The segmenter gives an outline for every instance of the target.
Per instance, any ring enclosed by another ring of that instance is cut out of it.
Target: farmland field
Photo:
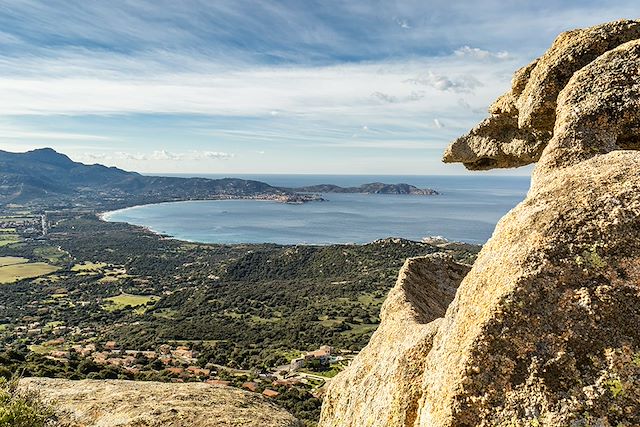
[[[71,271],[78,272],[98,272],[102,270],[103,268],[107,267],[107,264],[98,262],[99,263],[89,262],[85,262],[78,264],[74,265],[71,269]]]
[[[128,306],[133,307],[139,307],[137,311],[141,314],[145,311],[144,308],[139,306],[145,306],[149,301],[154,302],[161,298],[153,295],[140,295],[126,294],[122,294],[114,297],[106,298],[107,305],[104,306],[105,310],[110,311],[122,309]]]
[[[20,263],[11,265],[7,265],[0,267],[0,283],[10,283],[29,278],[33,278],[46,275],[58,270],[58,267],[57,267],[41,262],[35,263]]]
[[[4,257],[0,257],[0,267],[8,266],[18,264],[28,263],[29,261],[28,259],[20,257],[6,256]]]
[[[20,240],[19,236],[17,234],[2,232],[4,233],[0,233],[0,246],[4,246],[15,243],[19,242]]]

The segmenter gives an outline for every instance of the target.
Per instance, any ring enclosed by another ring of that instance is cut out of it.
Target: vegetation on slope
[[[27,390],[19,389],[17,379],[8,380],[0,375],[0,427],[39,427],[52,426],[55,419],[53,408],[43,402],[36,391],[28,389]]]

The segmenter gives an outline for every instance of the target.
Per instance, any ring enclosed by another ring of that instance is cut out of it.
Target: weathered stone
[[[419,426],[523,426],[536,422],[543,426],[586,425],[589,419],[600,420],[598,425],[640,425],[640,327],[640,155],[634,152],[615,151],[557,171],[535,184],[526,200],[502,219],[459,289],[455,299],[441,323],[426,365]]]
[[[537,136],[529,131],[518,128],[517,118],[509,115],[492,115],[473,128],[469,134],[457,139],[446,149],[443,159],[444,163],[462,162],[468,169],[477,170],[523,166],[537,161],[548,141],[547,138]]]
[[[491,116],[472,130],[469,134],[458,139],[446,149],[443,160],[447,163],[461,162],[470,170],[517,167],[538,161],[545,147],[553,135],[556,122],[557,100],[561,90],[565,87],[573,75],[601,55],[629,41],[640,38],[640,21],[621,20],[590,28],[570,31],[561,34],[554,42],[551,48],[540,58],[515,73],[510,91],[498,98],[489,109]]]
[[[182,384],[112,380],[88,380],[76,381],[42,378],[29,378],[21,380],[20,386],[29,388],[39,392],[43,400],[51,402],[59,414],[61,427],[214,427],[230,426],[302,427],[301,423],[285,411],[259,395],[242,391],[231,387],[219,387],[201,383],[186,383]]]
[[[571,78],[573,74],[604,53],[628,41],[640,38],[640,21],[621,20],[584,29],[574,30],[563,33],[556,39],[551,47],[537,62],[536,66],[532,69],[529,79],[516,104],[519,112],[518,118],[519,126],[532,128],[542,131],[552,131],[555,123],[556,100],[560,92]]]
[[[526,199],[500,221],[491,240],[486,244],[441,323],[427,360],[419,426],[567,425],[594,425],[611,426],[640,424],[640,267],[640,153],[620,150],[640,147],[640,40],[619,43],[639,36],[636,22],[619,22],[562,35],[538,62],[520,99],[528,98],[524,123],[544,127],[544,120],[531,120],[537,114],[555,120],[553,135],[534,172],[532,187]],[[549,114],[549,93],[559,95],[552,103],[556,113]],[[518,102],[522,127],[523,103]],[[513,122],[502,131],[512,132]],[[498,126],[491,131],[502,134]],[[545,96],[534,97],[540,90]]]
[[[452,299],[461,280],[469,270],[468,266],[457,263],[448,257],[436,254],[407,260],[400,271],[397,283],[384,303],[381,313],[381,325],[373,335],[367,347],[361,351],[349,368],[334,378],[325,396],[320,425],[324,427],[359,427],[412,426],[418,414],[418,402],[422,393],[422,377],[425,365],[424,354],[429,351],[438,323],[436,319],[444,315],[447,306]]]

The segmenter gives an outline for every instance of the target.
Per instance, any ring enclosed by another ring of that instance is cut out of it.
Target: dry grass
[[[20,280],[42,276],[52,273],[58,270],[59,268],[46,263],[38,262],[36,263],[25,263],[9,265],[0,267],[0,283],[12,283]]]

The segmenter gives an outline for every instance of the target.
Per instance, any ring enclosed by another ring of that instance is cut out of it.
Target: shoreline
[[[141,225],[125,221],[110,220],[109,215],[145,206],[158,205],[170,203],[199,202],[224,201],[241,201],[276,202],[272,200],[264,199],[231,199],[211,200],[207,200],[193,200],[173,201],[136,205],[111,211],[100,212],[95,214],[99,221],[107,223],[119,223],[128,225],[145,231],[156,236],[161,239],[175,240],[181,242],[205,245],[220,245],[224,246],[247,245],[273,245],[285,247],[306,246],[316,246],[320,247],[329,246],[363,246],[385,241],[406,241],[417,243],[427,244],[438,247],[442,245],[454,244],[458,244],[482,246],[485,243],[469,242],[454,240],[450,240],[440,235],[430,235],[422,237],[418,239],[392,236],[383,237],[364,242],[341,242],[309,243],[303,242],[295,243],[259,242],[208,242],[199,240],[180,237],[156,230],[150,226]]]

